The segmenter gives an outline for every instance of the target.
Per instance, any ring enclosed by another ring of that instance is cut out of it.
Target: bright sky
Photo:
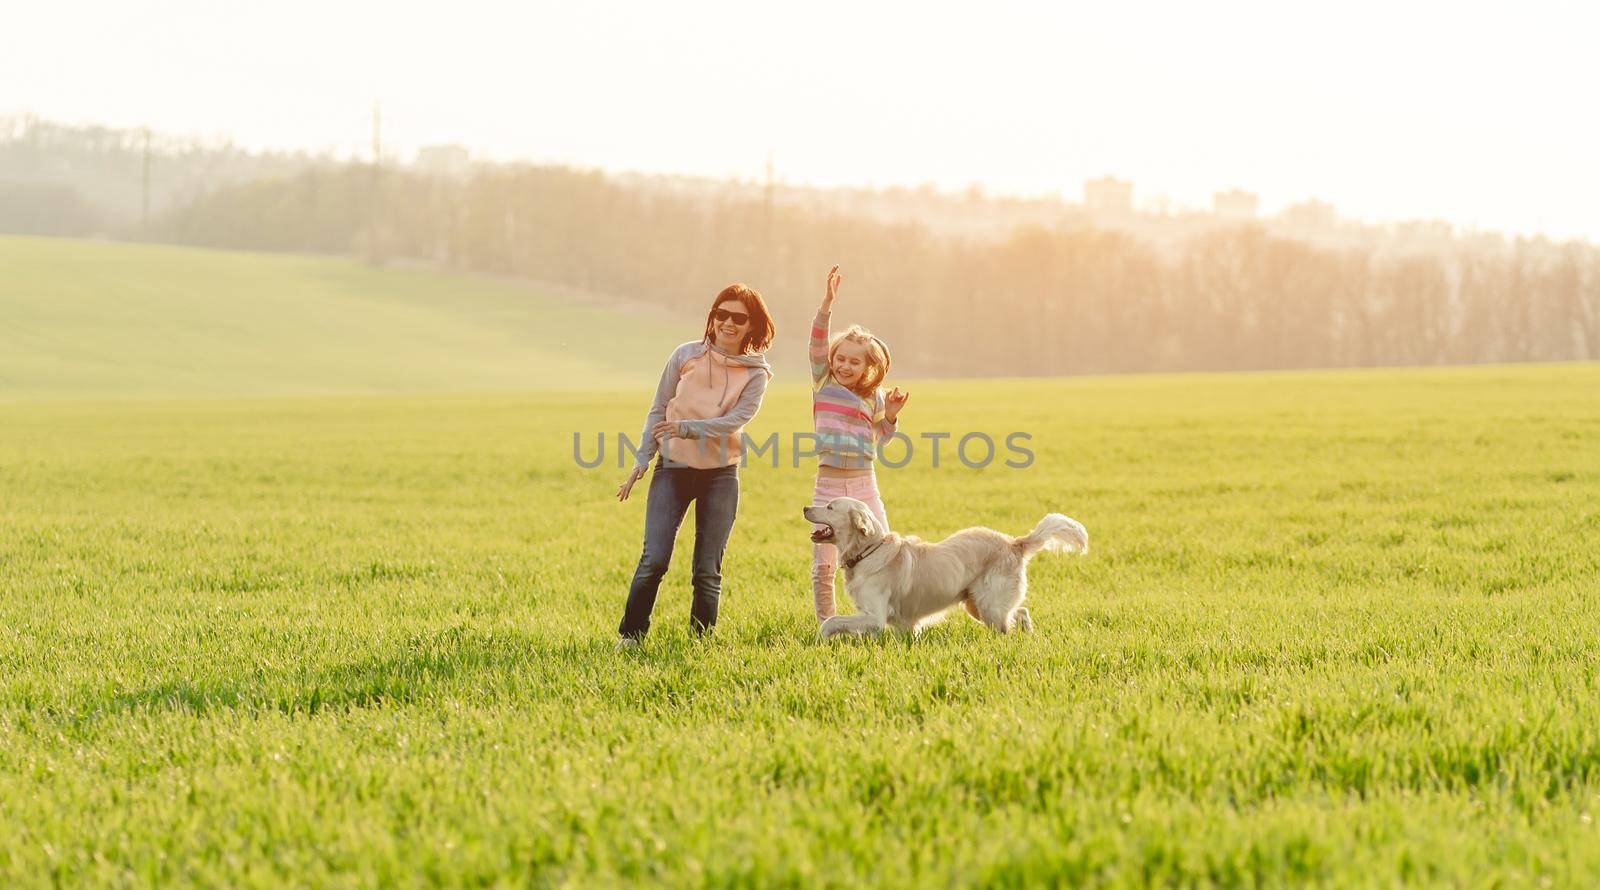
[[[1207,207],[1211,192],[1234,185],[1259,193],[1265,213],[1312,195],[1335,204],[1342,215],[1373,220],[1437,217],[1468,226],[1600,240],[1600,51],[1600,5],[1589,3],[1138,3],[757,3],[452,2],[415,6],[394,2],[53,1],[8,8],[0,38],[0,111],[236,140],[252,147],[303,147],[347,154],[368,150],[372,102],[382,103],[385,145],[409,159],[419,145],[455,141],[481,156],[563,162],[587,167],[761,178],[770,152],[782,180],[807,184],[983,186],[992,192],[1080,196],[1083,179],[1109,174],[1134,181],[1138,204],[1164,194],[1180,206]]]

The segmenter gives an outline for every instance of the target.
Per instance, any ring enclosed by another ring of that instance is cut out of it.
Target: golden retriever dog
[[[859,613],[828,618],[819,629],[822,640],[843,633],[877,633],[887,626],[914,632],[940,619],[946,611],[960,603],[975,618],[999,633],[1033,629],[1028,610],[1021,605],[1026,594],[1026,565],[1040,549],[1087,553],[1089,537],[1083,525],[1061,514],[1047,514],[1029,535],[1014,537],[983,527],[968,528],[934,544],[881,529],[866,505],[859,500],[841,496],[824,507],[805,507],[802,515],[817,526],[811,540],[836,543],[846,575],[847,589]]]

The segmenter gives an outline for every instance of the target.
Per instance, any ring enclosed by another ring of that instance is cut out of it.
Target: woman
[[[669,357],[645,423],[637,464],[616,492],[619,501],[625,501],[654,456],[657,461],[647,500],[644,544],[619,629],[618,648],[636,645],[647,633],[660,582],[668,568],[677,532],[690,503],[696,501],[696,533],[692,569],[693,595],[690,624],[696,634],[708,633],[715,626],[721,589],[721,560],[736,517],[743,428],[758,410],[772,372],[762,353],[775,337],[775,328],[761,294],[742,284],[732,284],[718,294],[707,317],[702,339],[679,346]]]

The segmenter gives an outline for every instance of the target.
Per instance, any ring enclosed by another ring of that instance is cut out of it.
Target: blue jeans
[[[677,533],[690,503],[695,501],[695,539],[692,568],[693,595],[689,625],[697,633],[703,633],[715,626],[721,589],[721,560],[736,517],[739,489],[737,465],[707,469],[668,466],[657,462],[649,488],[643,550],[631,584],[625,612],[618,629],[620,635],[637,639],[646,635],[661,580],[668,569]]]

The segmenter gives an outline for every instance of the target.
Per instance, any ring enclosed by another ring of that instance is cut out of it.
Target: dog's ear
[[[852,523],[857,531],[864,536],[872,537],[880,533],[876,528],[876,520],[868,510],[858,507],[851,509],[850,515]]]

